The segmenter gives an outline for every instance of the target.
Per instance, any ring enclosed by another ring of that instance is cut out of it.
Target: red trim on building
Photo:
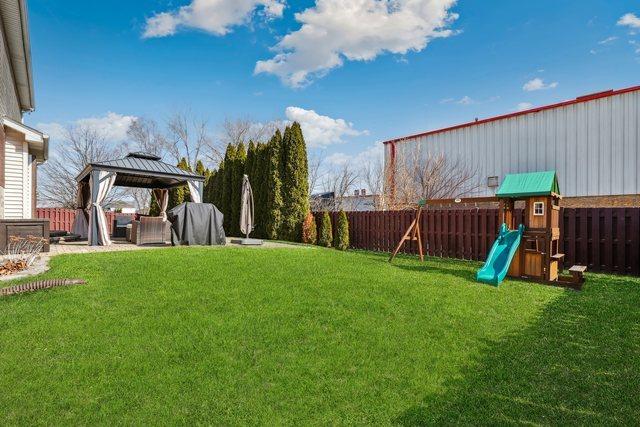
[[[411,135],[385,141],[384,144],[400,142],[412,139],[450,131],[473,126],[484,124],[496,121],[512,118],[528,114],[536,113],[547,110],[569,106],[594,100],[623,94],[640,90],[640,85],[618,90],[611,90],[600,92],[578,97],[576,99],[534,108],[527,110],[516,112],[474,121],[449,127],[439,129]]]

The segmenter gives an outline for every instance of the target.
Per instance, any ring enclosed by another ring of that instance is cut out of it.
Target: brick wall
[[[572,208],[595,208],[618,207],[640,207],[640,195],[614,195],[610,196],[602,196],[580,197],[567,197],[562,199],[560,205],[561,207]]]

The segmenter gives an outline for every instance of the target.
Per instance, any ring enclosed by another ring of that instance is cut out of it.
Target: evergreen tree
[[[224,228],[229,235],[231,235],[232,227],[232,217],[231,213],[233,196],[232,192],[233,186],[234,164],[236,153],[236,148],[233,144],[229,144],[227,147],[224,160],[224,173],[222,190],[223,190],[221,199],[218,207],[222,212],[224,216]]]
[[[264,204],[265,210],[265,237],[269,239],[278,239],[279,235],[279,231],[282,223],[282,196],[281,167],[281,158],[282,136],[279,130],[277,130],[267,145],[265,152],[266,195]]]
[[[167,210],[169,210],[178,205],[186,201],[190,201],[190,193],[187,186],[180,186],[182,187],[173,188],[169,190],[169,198]],[[176,167],[186,171],[191,171],[191,168],[185,158],[182,158]]]
[[[340,210],[338,217],[336,231],[336,235],[334,241],[336,249],[341,250],[347,250],[349,246],[349,226],[348,219],[344,211]]]
[[[242,182],[244,171],[247,154],[244,143],[240,142],[236,148],[235,158],[233,162],[232,185],[231,217],[232,223],[230,231],[233,235],[241,235],[240,226],[241,197],[242,189]]]
[[[206,176],[208,172],[203,163],[201,160],[198,160],[196,164],[195,172],[198,174],[202,176]]]
[[[282,145],[282,162],[283,166],[282,185],[282,197],[283,201],[282,212],[281,238],[290,241],[301,241],[302,224],[309,209],[308,167],[307,152],[303,134],[299,123],[295,122],[286,129]]]
[[[217,171],[215,170],[211,171],[207,170],[206,173],[206,177],[204,187],[204,192],[203,203],[213,203],[214,197],[214,186],[217,175]]]
[[[333,240],[333,234],[331,220],[329,214],[325,211],[322,215],[322,219],[320,229],[318,241],[318,245],[326,247],[331,247]]]
[[[256,160],[256,144],[252,141],[250,141],[247,150],[246,160],[244,166],[244,172],[249,178],[251,183],[253,184]]]
[[[220,211],[224,213],[222,210],[222,197],[224,190],[224,177],[225,173],[224,162],[223,160],[219,165],[218,169],[215,175],[215,178],[211,184],[212,202]]]
[[[254,198],[254,230],[251,234],[257,238],[258,234],[256,230],[255,223],[257,220],[258,216],[256,211],[258,210],[257,195],[256,191],[258,188],[257,186],[258,182],[256,178],[256,170],[258,162],[257,153],[257,147],[259,146],[252,141],[250,141],[247,151],[247,156],[244,167],[244,174],[248,176],[251,185],[253,190]]]
[[[155,194],[152,190],[151,194],[151,198],[149,210],[148,214],[151,216],[156,216],[154,217],[160,216],[160,207],[155,196]]]
[[[253,171],[252,188],[254,189],[255,223],[255,228],[254,232],[256,237],[261,238],[266,238],[266,225],[268,214],[267,204],[268,184],[268,144],[259,144],[256,146],[255,161]]]

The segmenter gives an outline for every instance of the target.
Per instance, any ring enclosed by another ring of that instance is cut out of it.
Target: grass
[[[400,257],[390,266],[385,255],[312,248],[250,250],[229,248],[212,249],[174,248],[165,250],[63,256],[52,259],[52,270],[43,277],[82,277],[89,285],[0,299],[0,424],[217,424],[635,424],[640,417],[640,279],[591,274],[582,293],[511,280],[496,288],[473,282],[477,263],[431,259],[422,264],[414,258]]]

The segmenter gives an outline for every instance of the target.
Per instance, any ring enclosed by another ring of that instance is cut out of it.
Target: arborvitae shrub
[[[320,234],[318,242],[318,245],[326,247],[331,247],[333,242],[333,234],[331,220],[328,212],[324,212],[322,216],[322,220],[320,230]]]
[[[299,242],[301,238],[302,225],[309,210],[308,163],[306,145],[300,124],[295,121],[291,126],[286,128],[282,144],[282,195],[283,202],[282,207],[282,221],[280,238],[284,240]]]
[[[265,232],[266,238],[274,240],[280,238],[279,233],[282,222],[282,208],[283,204],[282,193],[281,170],[281,153],[282,137],[280,131],[277,130],[267,146],[265,154],[266,165],[265,172],[266,179],[265,212]]]
[[[335,241],[335,245],[336,249],[343,250],[347,250],[349,246],[349,225],[347,217],[344,211],[340,210],[338,217],[337,226]]]
[[[303,243],[310,244],[316,244],[317,238],[317,234],[315,216],[309,211],[302,226],[302,239]]]
[[[160,216],[160,208],[154,193],[152,192],[151,196],[151,200],[150,204],[149,213],[150,216],[156,216],[154,217]]]

